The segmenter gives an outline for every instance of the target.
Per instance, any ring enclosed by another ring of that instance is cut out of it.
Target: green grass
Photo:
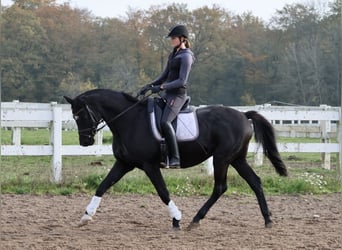
[[[50,141],[50,131],[47,129],[21,129],[21,145],[48,145]],[[63,131],[62,136],[62,141],[63,145],[76,145],[79,143],[77,131]],[[1,134],[1,145],[12,145],[12,134],[11,130],[2,129]],[[110,131],[104,131],[103,142],[110,144],[112,140],[112,138]]]
[[[63,183],[58,185],[53,184],[49,181],[51,177],[49,157],[24,157],[18,160],[13,157],[3,157],[1,171],[1,184],[3,193],[12,193],[21,194],[25,193],[42,194],[46,193],[67,195],[75,193],[93,193],[110,169],[114,159],[108,156],[96,157],[64,157],[63,162]],[[290,176],[286,178],[278,176],[270,165],[259,167],[254,167],[255,172],[259,175],[263,183],[264,191],[268,194],[321,194],[337,192],[341,192],[341,187],[336,170],[326,170],[321,168],[309,167],[289,168]],[[212,176],[208,176],[204,167],[200,165],[189,169],[181,170],[162,170],[163,175],[167,184],[170,193],[181,196],[198,195],[209,195],[212,191],[214,182]],[[125,176],[115,185],[111,188],[109,192],[114,193],[156,194],[156,191],[143,171],[136,169]],[[247,184],[237,173],[233,168],[229,168],[228,175],[228,189],[227,194],[245,194],[250,195],[254,194]]]
[[[0,174],[1,192],[19,194],[51,194],[68,195],[76,193],[93,193],[111,168],[115,160],[113,156],[73,156],[63,157],[63,182],[57,185],[51,183],[51,156],[27,156],[23,157],[11,156],[2,156]],[[283,153],[282,157],[289,168],[289,177],[285,178],[278,176],[267,160],[263,167],[254,167],[255,172],[260,176],[266,194],[321,194],[337,192],[341,192],[341,184],[336,166],[337,162],[337,155],[332,153],[332,170],[321,169],[321,154],[303,153]],[[212,191],[214,182],[212,176],[208,176],[202,164],[189,169],[181,170],[161,170],[171,194],[180,196],[199,195],[209,195]],[[134,170],[125,176],[108,191],[112,193],[118,193],[157,194],[146,175],[141,170]],[[252,191],[245,181],[244,181],[231,166],[228,172],[228,190],[226,194],[240,194],[253,195]],[[24,129],[22,133],[22,144],[49,144],[49,131],[45,129],[34,130]],[[76,131],[63,132],[63,144],[69,145],[78,144],[78,136]],[[280,138],[281,142],[317,142],[317,139],[295,138],[296,139]],[[11,132],[2,130],[2,144],[11,144]],[[108,131],[104,133],[105,143],[111,143],[111,135]],[[253,153],[249,153],[248,160],[253,166]]]

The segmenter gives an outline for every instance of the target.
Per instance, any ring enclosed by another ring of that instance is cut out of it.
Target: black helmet
[[[186,38],[190,37],[189,36],[187,29],[184,25],[176,25],[169,29],[169,35],[168,33],[167,38],[170,37],[179,37],[184,36]]]

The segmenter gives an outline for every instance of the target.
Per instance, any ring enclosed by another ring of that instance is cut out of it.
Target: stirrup
[[[171,162],[171,164],[169,159],[167,166],[167,168],[173,169],[177,169],[181,168],[180,165],[180,161],[178,160],[177,162],[177,160],[173,162]]]
[[[162,161],[160,163],[160,168],[168,168],[168,164],[166,162]]]

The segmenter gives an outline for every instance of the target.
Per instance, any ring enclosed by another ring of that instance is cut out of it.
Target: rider
[[[173,47],[173,51],[169,55],[166,67],[160,76],[152,82],[141,89],[140,94],[144,94],[150,89],[154,94],[165,89],[165,94],[164,98],[166,103],[161,120],[161,127],[168,147],[169,157],[169,168],[180,168],[180,160],[178,146],[174,129],[171,123],[177,116],[180,110],[186,101],[187,93],[187,80],[194,60],[194,56],[190,48],[190,44],[188,40],[189,35],[187,29],[184,25],[176,25],[170,29],[167,38],[171,38],[170,42]]]

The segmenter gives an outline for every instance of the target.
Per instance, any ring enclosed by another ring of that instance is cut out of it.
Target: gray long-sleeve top
[[[153,85],[159,85],[163,84],[164,88],[167,93],[185,93],[187,82],[192,65],[194,61],[194,57],[193,53],[190,49],[186,48],[187,49],[180,49],[176,54],[170,53],[167,64],[164,70],[160,76],[151,83]]]

